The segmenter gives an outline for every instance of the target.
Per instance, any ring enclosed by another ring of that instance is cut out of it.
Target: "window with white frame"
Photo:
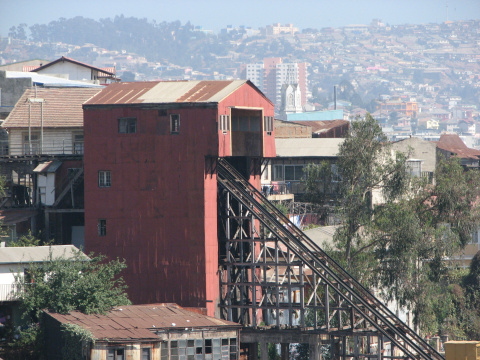
[[[220,115],[219,124],[219,129],[224,133],[228,133],[226,132],[230,130],[230,119],[229,115]]]
[[[111,187],[111,171],[105,171],[103,170],[98,172],[98,186],[101,187]]]
[[[107,228],[106,230],[107,223],[106,219],[99,219],[98,222],[98,235],[101,236],[106,236],[106,234]]]
[[[134,117],[126,117],[124,118],[119,118],[118,121],[118,132],[122,134],[132,134],[137,132],[137,119]]]
[[[273,123],[273,116],[264,116],[264,131],[266,131],[268,135],[272,135],[271,134],[273,131],[274,126]]]
[[[179,134],[180,130],[180,115],[178,114],[171,114],[170,117],[170,128],[171,134]]]

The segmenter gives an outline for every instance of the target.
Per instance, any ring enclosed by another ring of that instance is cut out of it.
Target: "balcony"
[[[43,149],[38,142],[32,142],[31,144],[25,143],[22,145],[15,145],[9,146],[8,142],[0,142],[0,157],[15,156],[29,156],[52,155],[83,155],[84,151],[84,143],[77,141],[72,143],[71,141],[60,141],[56,142],[43,144]]]
[[[0,302],[11,301],[19,300],[18,299],[18,293],[16,284],[0,284]]]
[[[292,183],[288,182],[272,181],[270,185],[262,185],[262,192],[265,197],[269,200],[294,200],[294,194],[292,191]]]

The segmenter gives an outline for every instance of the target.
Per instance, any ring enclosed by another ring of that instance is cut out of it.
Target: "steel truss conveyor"
[[[221,303],[222,315],[228,320],[239,322],[246,326],[257,328],[259,318],[278,329],[295,328],[342,337],[377,336],[379,353],[384,339],[391,342],[391,358],[431,359],[444,360],[441,355],[347,272],[299,229],[224,159],[219,159],[216,167],[219,187],[219,202],[221,209],[225,246],[220,253],[223,270],[221,281],[222,299]],[[403,356],[394,356],[394,348],[401,352]]]

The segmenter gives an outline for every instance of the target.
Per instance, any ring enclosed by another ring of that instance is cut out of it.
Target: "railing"
[[[30,146],[28,143],[21,145],[13,146],[9,146],[8,141],[0,141],[0,156],[27,156],[50,155],[82,155],[84,151],[84,147],[83,142],[77,142],[73,143],[70,141],[66,142],[66,141],[57,142],[44,144],[44,146],[40,148],[40,144],[36,142],[32,142]]]
[[[13,301],[18,299],[18,294],[17,285],[13,283],[14,284],[0,284],[0,301]]]

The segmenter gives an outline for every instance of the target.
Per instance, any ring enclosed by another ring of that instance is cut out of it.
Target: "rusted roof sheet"
[[[41,163],[33,170],[33,172],[40,173],[54,173],[61,166],[62,162],[58,160],[51,160],[53,161],[49,161]]]
[[[474,159],[478,160],[480,157],[480,150],[468,148],[458,135],[459,134],[442,134],[437,144],[437,148],[446,151],[453,153],[459,158],[468,159]]]
[[[97,340],[107,339],[112,340],[144,340],[157,338],[153,331],[158,330],[194,328],[220,328],[225,327],[229,329],[242,327],[241,325],[231,322],[214,318],[187,310],[175,304],[149,304],[147,305],[140,305],[118,306],[113,309],[104,315],[94,314],[87,315],[77,311],[74,311],[64,315],[50,312],[47,313],[61,323],[69,323],[81,326],[89,330]]]
[[[4,225],[8,226],[13,225],[29,220],[33,217],[37,215],[37,210],[23,209],[5,209],[0,211],[0,222]]]
[[[42,104],[28,99],[43,99],[43,125],[45,128],[68,127],[83,127],[83,113],[82,104],[102,90],[102,88],[31,88],[26,90],[13,109],[1,127],[10,128],[27,128],[30,120],[30,127],[40,127],[42,115]]]
[[[311,126],[312,128],[312,132],[315,133],[320,133],[328,131],[328,130],[344,126],[349,126],[349,121],[345,120],[327,120],[325,121],[294,121],[294,123],[307,126]]]
[[[88,101],[85,105],[104,105],[127,104],[149,104],[172,103],[218,103],[237,89],[249,81],[241,80],[233,81],[184,81],[140,82],[132,82],[111,84],[95,97]]]
[[[32,70],[32,71],[36,72],[51,66],[59,62],[65,62],[65,61],[89,68],[101,72],[108,73],[109,75],[113,75],[115,74],[111,72],[106,69],[102,69],[73,59],[66,57],[62,56],[62,57],[56,60],[44,65]]]

